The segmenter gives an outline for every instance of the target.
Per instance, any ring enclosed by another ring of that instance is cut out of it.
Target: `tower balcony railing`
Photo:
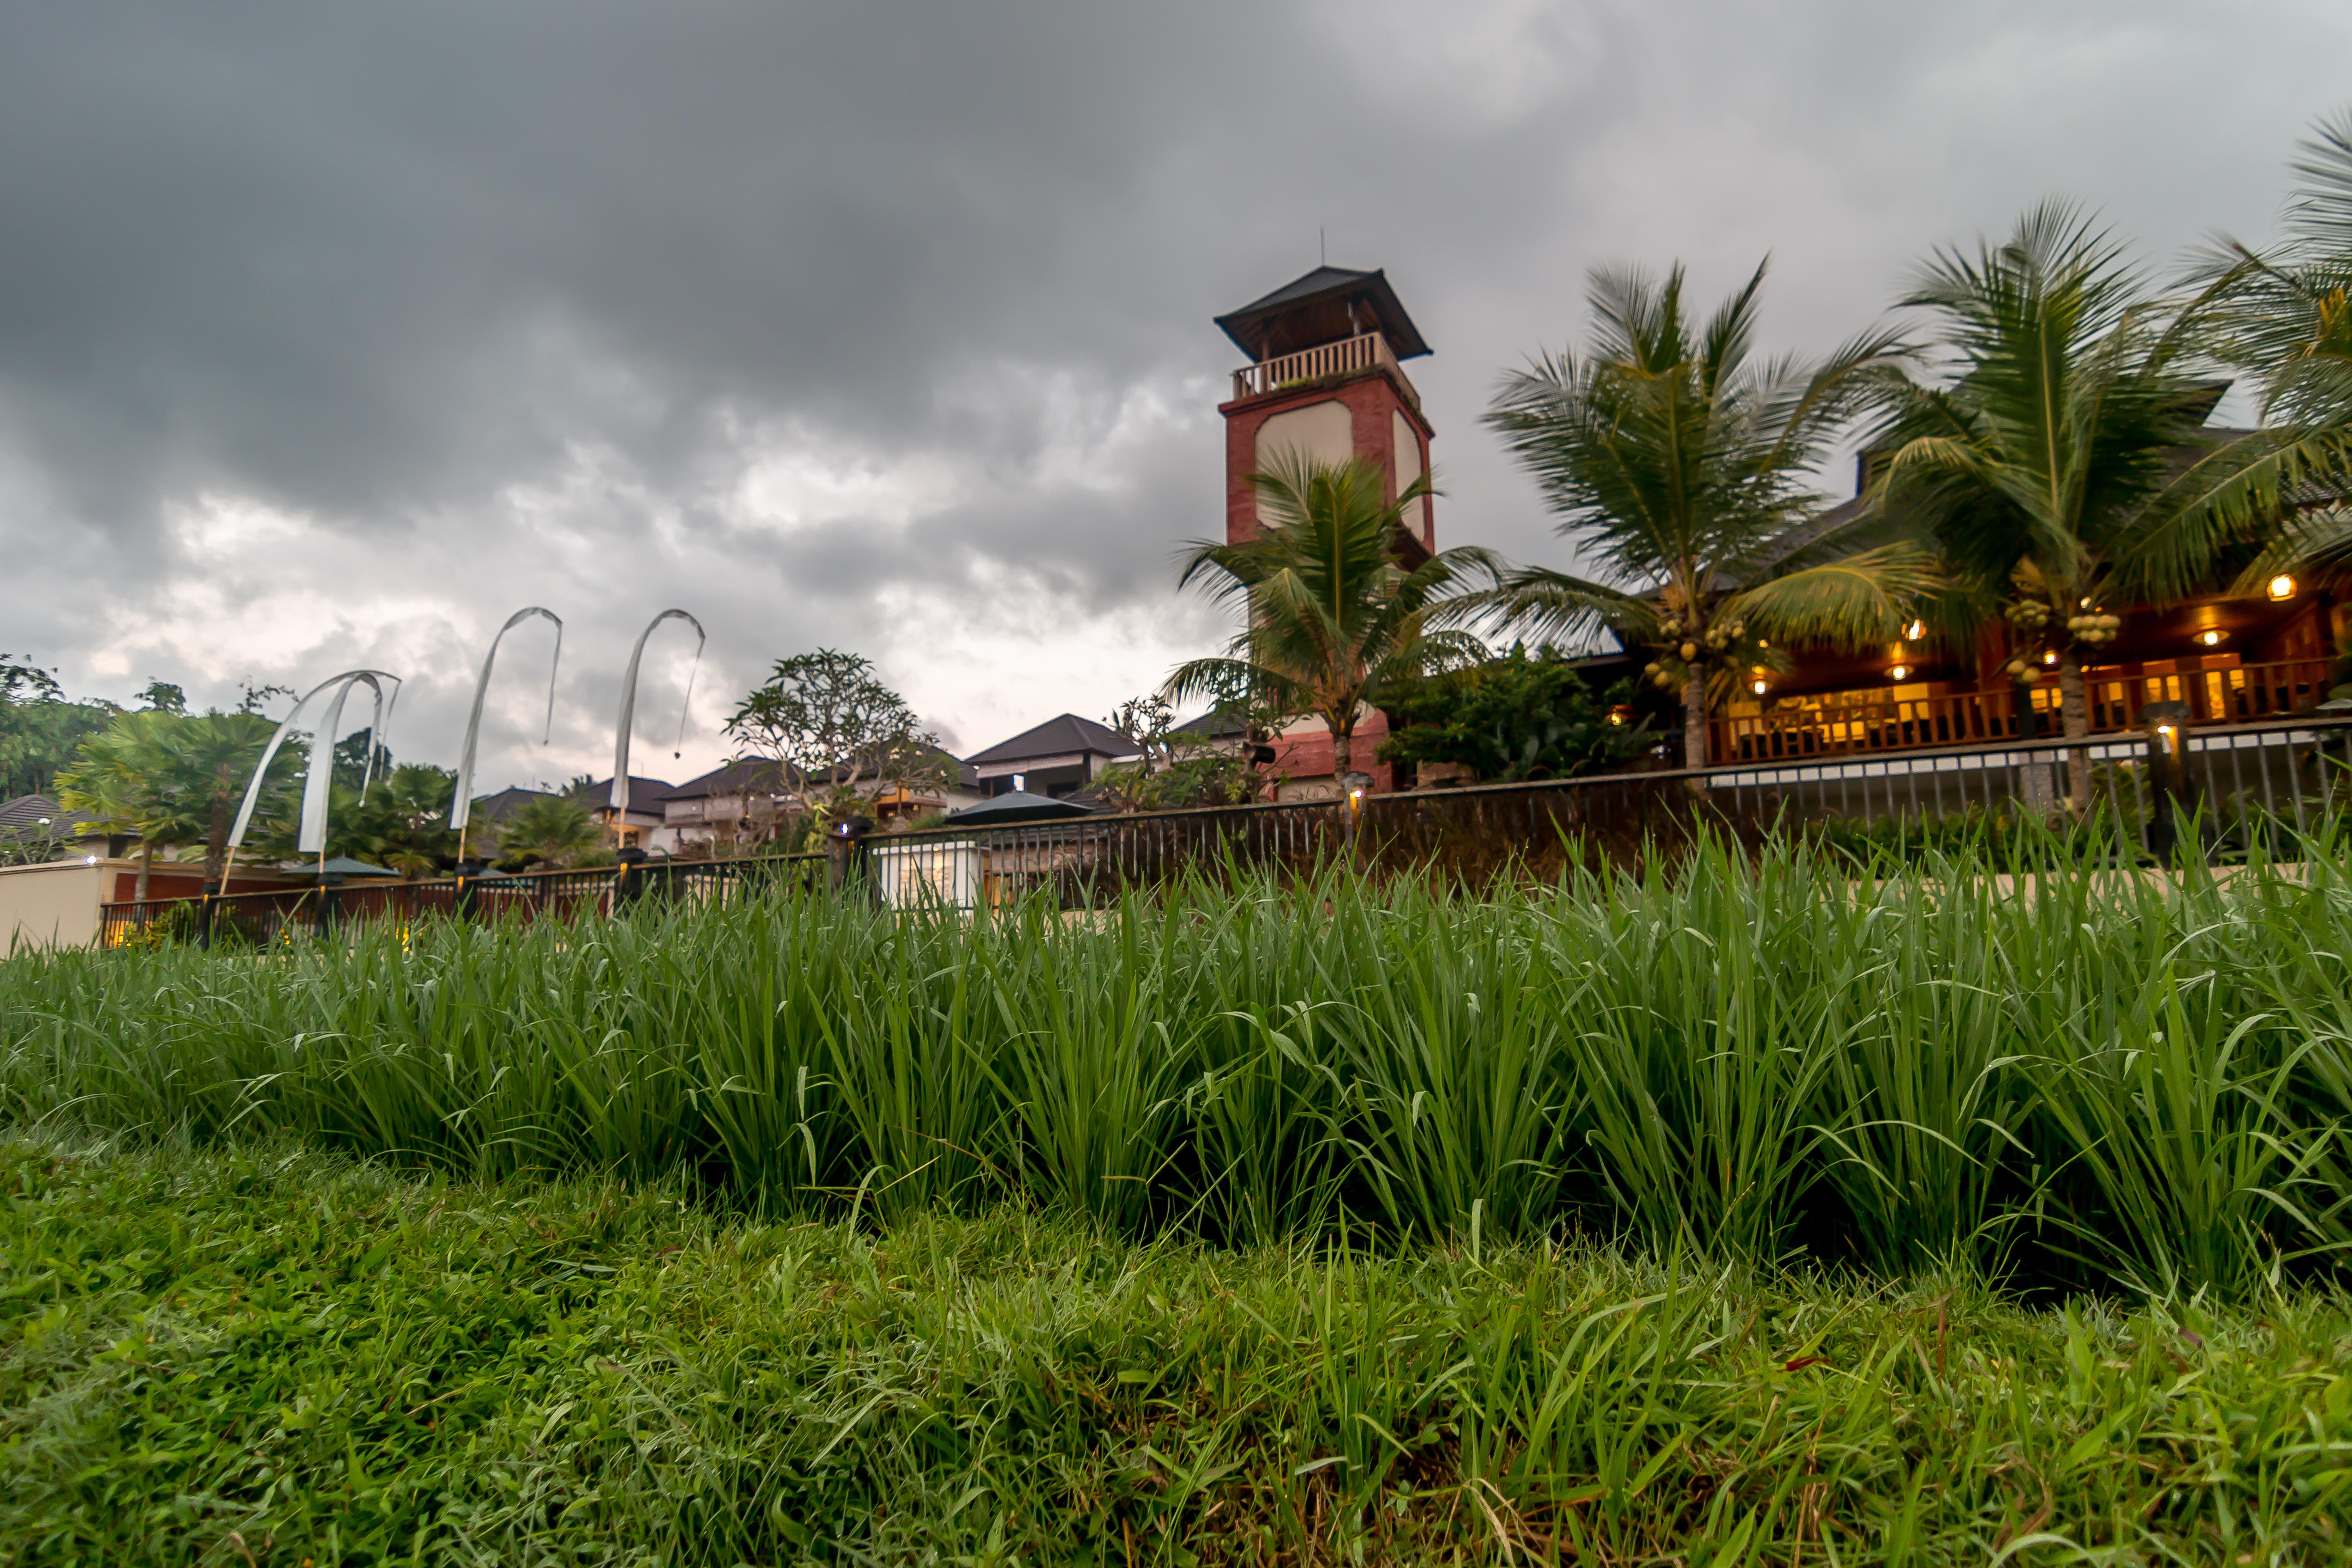
[[[1418,406],[1418,397],[1382,334],[1374,331],[1263,361],[1236,370],[1232,377],[1234,401],[1264,395],[1298,386],[1379,369],[1390,370],[1408,397]]]

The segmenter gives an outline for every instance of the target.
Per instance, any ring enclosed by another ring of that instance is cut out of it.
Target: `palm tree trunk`
[[[1334,779],[1344,781],[1344,777],[1353,770],[1352,714],[1349,719],[1340,722],[1330,723],[1334,753]]]
[[[1706,682],[1703,675],[1694,672],[1685,685],[1684,766],[1693,769],[1706,768],[1711,764],[1708,743],[1708,709]]]
[[[148,900],[153,848],[152,839],[142,835],[140,865],[134,887],[134,901],[144,903]]]
[[[2061,717],[2064,736],[2069,739],[2083,738],[2090,732],[2086,687],[2083,668],[2073,647],[2061,652],[2058,668],[2061,695]],[[2071,810],[2078,818],[2085,813],[2089,805],[2090,761],[2088,750],[2071,750],[2067,752],[2069,779],[2068,802]]]
[[[206,882],[216,884],[220,881],[226,860],[227,837],[230,825],[227,797],[216,792],[212,804],[207,834],[204,877]]]

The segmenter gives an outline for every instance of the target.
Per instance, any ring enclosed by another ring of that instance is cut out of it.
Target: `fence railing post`
[[[866,837],[874,830],[873,819],[860,816],[843,818],[836,822],[826,838],[828,885],[836,893],[845,892],[862,873]]]

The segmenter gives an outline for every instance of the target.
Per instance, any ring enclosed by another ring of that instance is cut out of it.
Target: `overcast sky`
[[[825,645],[863,652],[964,752],[1066,710],[1098,717],[1223,635],[1213,616],[1172,592],[1174,552],[1222,529],[1220,398],[1237,354],[1209,321],[1316,264],[1384,268],[1436,353],[1410,367],[1437,428],[1440,541],[1563,560],[1535,499],[1475,421],[1499,372],[1581,334],[1588,266],[1685,259],[1710,300],[1769,252],[1767,331],[1775,346],[1819,350],[1873,321],[1929,247],[2000,228],[2050,193],[2090,202],[2160,263],[2214,230],[2267,237],[2308,122],[2352,100],[2352,5],[2324,3],[1444,0],[998,1],[319,5],[16,4],[0,7],[0,649],[58,667],[69,691],[126,699],[151,677],[226,704],[245,680],[301,686],[360,663],[409,679],[391,741],[402,757],[452,762],[480,651],[511,609],[543,604],[567,623],[553,745],[538,744],[546,639],[533,628],[508,644],[485,729],[481,787],[608,772],[619,672],[637,630],[674,605],[709,628],[680,759],[670,757],[691,636],[667,626],[648,652],[635,771],[681,779],[724,757],[723,713],[774,658]]]

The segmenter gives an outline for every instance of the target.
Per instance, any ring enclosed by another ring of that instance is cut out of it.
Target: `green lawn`
[[[709,1213],[677,1185],[593,1178],[478,1185],[403,1173],[281,1142],[138,1151],[20,1136],[0,1142],[0,1557],[16,1563],[764,1562],[799,1560],[1004,1563],[1551,1561],[2053,1562],[2089,1552],[2240,1564],[2336,1557],[2352,1440],[2352,1302],[2312,1289],[2252,1295],[2241,1307],[2017,1306],[1967,1282],[1758,1275],[1542,1246],[1231,1250],[1139,1242],[1013,1208],[762,1223]]]

